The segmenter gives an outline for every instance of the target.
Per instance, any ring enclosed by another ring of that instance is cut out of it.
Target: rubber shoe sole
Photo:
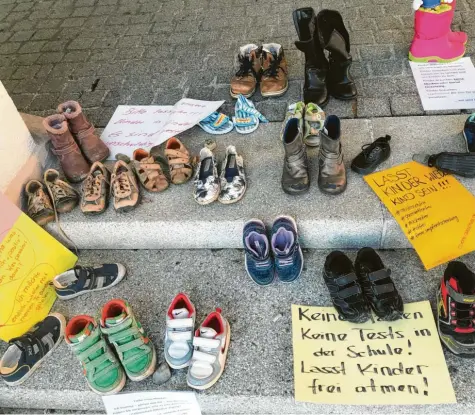
[[[437,156],[435,166],[441,170],[445,170],[451,173],[464,177],[475,178],[475,153],[443,153]]]

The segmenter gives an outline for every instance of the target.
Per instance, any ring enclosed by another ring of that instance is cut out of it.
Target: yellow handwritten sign
[[[365,176],[365,180],[385,205],[396,220],[420,257],[426,269],[432,268],[475,250],[475,197],[455,178],[434,168],[427,167],[416,162],[411,162]]]
[[[0,192],[0,210],[2,214],[0,218],[0,339],[7,341],[24,333],[36,323],[46,317],[56,298],[55,290],[49,284],[54,276],[74,266],[78,258],[23,213]]]
[[[386,405],[455,403],[456,400],[440,343],[429,301],[405,304],[404,319],[392,322],[379,322],[374,315],[372,321],[361,324],[355,324],[339,320],[338,312],[332,307],[315,307],[292,305],[292,315],[295,399],[299,401],[330,404],[377,404]]]

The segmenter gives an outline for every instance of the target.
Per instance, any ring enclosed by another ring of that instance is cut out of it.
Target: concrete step
[[[304,196],[289,196],[283,192],[280,185],[283,157],[283,150],[279,136],[281,124],[276,122],[260,126],[256,132],[249,136],[233,133],[216,137],[218,160],[223,157],[227,145],[234,144],[244,157],[249,186],[247,193],[241,202],[234,205],[222,205],[217,203],[204,207],[197,204],[192,198],[192,182],[179,186],[172,185],[167,191],[160,194],[143,193],[143,202],[134,211],[126,214],[117,214],[111,206],[102,216],[86,217],[77,209],[69,214],[61,216],[61,222],[64,229],[81,249],[161,249],[240,248],[243,223],[254,216],[270,224],[275,217],[282,214],[290,215],[296,218],[300,229],[303,245],[310,248],[357,248],[365,245],[377,248],[406,248],[410,245],[395,221],[361,177],[349,169],[350,161],[360,152],[361,146],[387,134],[392,135],[392,157],[380,167],[384,169],[411,160],[413,153],[436,153],[442,151],[464,151],[464,144],[461,132],[466,117],[462,115],[448,116],[385,118],[349,120],[343,120],[342,125],[345,162],[348,167],[348,189],[340,196],[328,196],[321,193],[317,186],[318,159],[316,150],[309,149],[311,164],[311,190]],[[211,136],[196,127],[180,137],[194,154],[198,154],[205,140]],[[475,181],[461,180],[471,191],[475,193]],[[56,235],[55,224],[51,224],[49,230]]]
[[[128,300],[157,348],[159,359],[163,360],[163,337],[166,310],[173,296],[180,291],[188,292],[197,309],[199,322],[216,307],[221,307],[232,327],[232,336],[226,368],[222,377],[213,388],[197,395],[204,414],[278,414],[353,413],[466,413],[475,408],[473,365],[470,361],[445,353],[446,359],[458,401],[458,405],[397,407],[331,406],[294,403],[293,364],[291,337],[291,304],[331,305],[328,293],[321,276],[321,270],[328,251],[306,250],[304,271],[300,279],[292,284],[276,283],[265,288],[254,285],[243,268],[243,251],[235,249],[224,250],[133,250],[83,251],[80,261],[85,264],[121,261],[128,267],[129,276],[118,286],[106,291],[85,295],[69,301],[56,301],[53,310],[63,313],[68,319],[77,314],[97,315],[102,305],[110,299],[119,297]],[[103,411],[101,398],[89,390],[83,377],[79,363],[64,343],[58,349],[26,383],[13,389],[0,382],[0,402],[3,407],[66,409]],[[384,263],[392,269],[394,280],[405,302],[430,300],[434,308],[436,289],[444,269],[440,266],[426,273],[413,250],[380,251]],[[160,390],[186,390],[186,370],[175,371],[172,379]],[[137,383],[128,382],[124,392],[158,390],[150,380]],[[471,268],[475,269],[475,253],[462,258]],[[357,252],[351,251],[347,253],[353,260]],[[4,352],[4,343],[0,348],[0,353]]]

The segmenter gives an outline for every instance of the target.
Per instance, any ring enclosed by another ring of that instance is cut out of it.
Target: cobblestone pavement
[[[284,46],[289,64],[290,88],[284,98],[263,100],[258,93],[254,98],[260,110],[272,120],[282,120],[287,103],[300,99],[303,80],[303,55],[293,46],[296,36],[291,13],[296,7],[311,6],[317,11],[325,7],[340,11],[349,30],[354,60],[352,71],[357,83],[360,96],[357,102],[330,101],[326,109],[344,118],[355,117],[415,115],[424,115],[407,60],[407,52],[412,33],[413,20],[410,0],[395,2],[386,0],[152,0],[0,0],[0,77],[20,111],[42,115],[49,113],[63,100],[72,99],[80,101],[98,127],[104,127],[118,104],[172,104],[183,96],[204,99],[227,99],[226,109],[231,113],[232,105],[228,91],[238,46],[247,43],[279,42]],[[469,33],[468,55],[473,54],[475,39],[475,0],[458,0],[454,21],[455,29],[463,29]]]

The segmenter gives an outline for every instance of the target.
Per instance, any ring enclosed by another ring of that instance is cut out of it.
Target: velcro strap
[[[68,154],[72,152],[79,152],[77,151],[78,149],[77,144],[74,142],[63,148],[59,149],[52,148],[53,155],[54,154],[59,156],[63,155]]]
[[[474,304],[475,302],[475,295],[464,295],[457,292],[453,289],[450,285],[446,284],[446,287],[450,296],[455,302],[463,304]]]
[[[251,117],[243,118],[234,117],[233,120],[235,125],[239,127],[254,126],[256,123],[255,117]]]
[[[93,125],[91,124],[89,125],[91,126],[86,129],[78,131],[77,136],[78,140],[81,141],[85,138],[86,138],[90,135],[93,135],[95,131],[95,129]]]
[[[355,285],[349,287],[339,292],[338,293],[338,297],[344,299],[345,299],[354,295],[360,294],[361,293],[361,289],[360,286],[359,286],[355,284]]]
[[[390,270],[388,269],[383,269],[372,272],[368,276],[370,281],[373,282],[387,278],[391,275]]]
[[[211,364],[215,362],[216,361],[216,357],[210,354],[195,350],[193,353],[192,360],[195,360],[203,362],[207,362]]]
[[[210,349],[215,349],[219,348],[221,343],[220,340],[216,339],[209,339],[201,337],[194,337],[193,341],[193,345],[197,347],[202,347]]]
[[[342,276],[339,277],[334,280],[337,285],[341,287],[357,281],[357,277],[355,273],[352,273]]]
[[[372,287],[373,291],[376,295],[384,294],[386,293],[393,292],[395,289],[394,285],[391,281],[390,283],[379,285],[375,285]]]
[[[168,328],[176,329],[183,328],[188,328],[192,329],[193,327],[193,319],[191,318],[186,318],[182,319],[173,319],[167,320],[166,324]]]
[[[182,342],[191,341],[193,337],[193,334],[191,330],[189,331],[169,331],[167,335],[169,339],[173,342]]]

